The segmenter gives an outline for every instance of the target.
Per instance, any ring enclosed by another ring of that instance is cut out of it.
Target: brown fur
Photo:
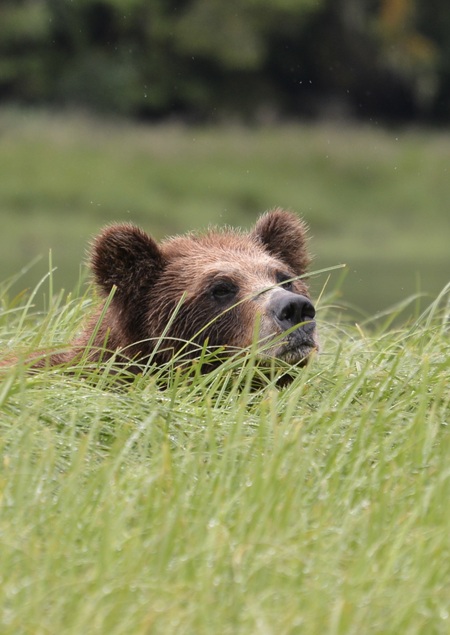
[[[255,325],[259,323],[259,337],[265,341],[283,333],[285,322],[274,319],[274,312],[283,317],[288,313],[280,312],[279,305],[295,295],[307,299],[308,289],[303,279],[295,279],[286,291],[280,284],[283,280],[304,275],[310,260],[306,246],[306,226],[293,214],[278,209],[261,216],[250,234],[230,229],[211,230],[202,234],[193,233],[168,239],[159,244],[137,227],[129,224],[110,225],[95,238],[92,246],[90,264],[97,287],[105,299],[115,290],[99,328],[98,323],[103,307],[99,308],[67,352],[53,354],[47,362],[51,365],[72,362],[85,353],[93,360],[104,359],[121,349],[124,359],[162,363],[168,360],[190,340],[190,346],[184,350],[191,358],[206,341],[209,347],[224,347],[232,352],[250,346],[255,334]],[[265,354],[271,357],[280,357],[293,362],[302,362],[316,347],[312,305],[308,304],[307,327],[301,325],[284,340],[268,348]],[[91,350],[85,350],[97,327]],[[44,360],[34,364],[38,367],[46,365]],[[165,331],[164,342],[158,342]]]

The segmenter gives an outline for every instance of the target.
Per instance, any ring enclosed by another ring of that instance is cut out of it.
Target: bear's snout
[[[284,331],[286,331],[299,324],[305,332],[310,333],[314,330],[315,326],[314,318],[315,316],[315,310],[313,305],[307,297],[285,290],[279,290],[274,294],[267,307],[269,312],[274,318],[279,327]]]

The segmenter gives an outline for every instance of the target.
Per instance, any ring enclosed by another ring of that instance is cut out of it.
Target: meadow
[[[447,158],[450,136],[405,131],[398,141],[388,132],[289,127],[277,130],[195,130],[176,125],[149,128],[77,118],[10,112],[0,115],[0,143],[3,283],[0,287],[0,361],[16,354],[19,362],[0,367],[0,632],[4,635],[168,635],[252,634],[283,635],[447,635],[450,631],[450,464],[450,290],[448,270]],[[262,372],[254,349],[206,375],[194,372],[186,377],[176,363],[118,384],[108,364],[29,373],[26,361],[31,351],[67,344],[96,302],[91,289],[77,284],[86,238],[103,223],[128,217],[160,235],[217,222],[250,225],[258,212],[277,203],[304,213],[312,225],[313,243],[316,269],[349,261],[349,274],[342,285],[340,269],[313,276],[322,352],[306,369],[290,369],[292,384],[277,388],[278,367]],[[40,252],[44,257],[26,273],[20,270]],[[364,293],[351,280],[354,266],[363,281]],[[392,300],[397,308],[383,310]]]
[[[24,361],[0,369],[0,629],[3,635],[39,634],[77,635],[82,632],[113,635],[243,633],[291,634],[295,633],[413,635],[449,633],[450,544],[450,470],[448,460],[450,449],[450,353],[449,340],[450,286],[429,307],[400,328],[392,328],[393,314],[369,328],[336,323],[323,297],[321,331],[323,353],[306,370],[291,369],[293,382],[282,390],[275,387],[277,374],[261,373],[252,350],[245,359],[233,359],[208,375],[183,376],[175,366],[136,377],[128,385],[118,384],[105,366],[92,369],[80,365],[69,374],[57,369],[29,375]],[[3,345],[25,357],[33,349],[68,341],[93,303],[90,298],[55,298],[45,317],[36,315],[30,304],[7,303],[3,295],[0,334]]]

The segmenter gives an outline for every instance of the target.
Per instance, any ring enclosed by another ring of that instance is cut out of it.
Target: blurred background
[[[327,289],[341,284],[341,304],[356,307],[353,314],[374,315],[415,293],[426,293],[429,302],[450,280],[450,2],[444,0],[84,0],[0,0],[0,280],[21,274],[9,290],[10,297],[36,285],[49,268],[49,250],[55,271],[52,289],[73,290],[85,273],[83,264],[88,239],[104,224],[118,219],[138,223],[158,238],[211,224],[250,226],[261,212],[276,205],[297,211],[309,222],[315,270],[347,263],[344,282],[341,270],[333,271]],[[328,273],[313,278],[316,296],[327,283]]]

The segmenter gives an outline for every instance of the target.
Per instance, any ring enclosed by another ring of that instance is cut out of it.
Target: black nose
[[[277,294],[274,298],[271,303],[270,309],[279,325],[283,330],[287,330],[298,324],[307,323],[304,328],[311,331],[315,326],[313,322],[315,315],[315,310],[313,305],[307,297],[289,292],[285,291],[281,294]]]

